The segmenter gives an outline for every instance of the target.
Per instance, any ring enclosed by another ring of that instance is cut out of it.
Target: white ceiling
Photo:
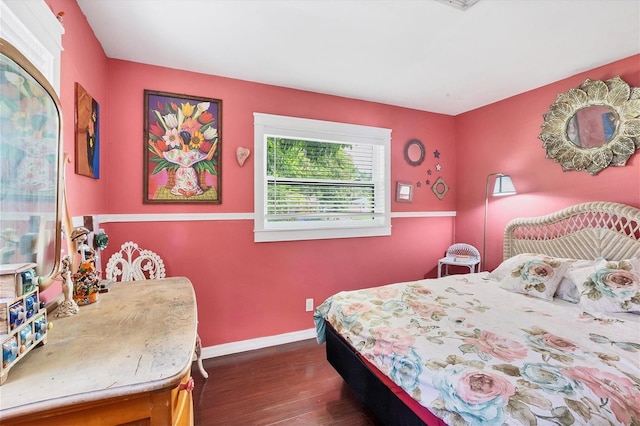
[[[474,109],[640,52],[640,0],[482,0],[464,11],[433,0],[77,0],[108,57],[371,101],[453,115]]]

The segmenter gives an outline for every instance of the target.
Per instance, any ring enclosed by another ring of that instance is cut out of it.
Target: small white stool
[[[480,272],[480,265],[481,259],[479,251],[474,246],[463,243],[456,243],[448,248],[445,257],[440,259],[438,262],[438,278],[442,277],[442,266],[445,265],[445,276],[449,274],[449,265],[468,267],[470,273]]]

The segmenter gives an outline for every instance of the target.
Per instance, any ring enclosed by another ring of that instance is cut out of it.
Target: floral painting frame
[[[143,203],[221,203],[221,170],[222,100],[216,99],[148,90],[144,90],[144,123],[143,138],[144,152]]]

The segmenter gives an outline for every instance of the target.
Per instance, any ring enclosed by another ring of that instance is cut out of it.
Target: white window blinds
[[[390,131],[386,129],[261,114],[255,114],[256,190],[256,241],[274,241],[306,239],[357,237],[390,234],[389,215],[389,157]]]

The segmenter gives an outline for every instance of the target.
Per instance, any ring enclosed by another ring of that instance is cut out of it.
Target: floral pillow
[[[491,271],[488,278],[497,281],[503,280],[506,276],[510,275],[513,270],[515,266],[521,263],[525,260],[535,257],[541,258],[545,256],[543,255],[532,253],[525,253],[523,254],[519,254],[505,260],[495,269]]]
[[[552,300],[562,278],[570,264],[560,259],[540,255],[521,256],[520,261],[513,267],[510,274],[504,277],[500,282],[500,287],[507,290],[520,293],[547,300]]]
[[[607,313],[624,312],[640,313],[640,258],[615,261],[601,260],[594,267],[574,270],[570,274],[580,293],[580,304],[586,311]]]

